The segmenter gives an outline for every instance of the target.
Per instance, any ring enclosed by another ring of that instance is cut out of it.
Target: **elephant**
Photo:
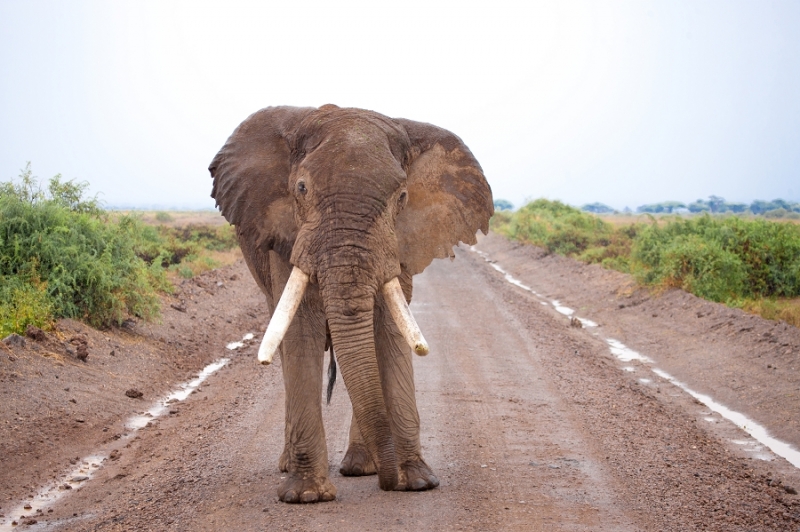
[[[426,354],[428,347],[407,306],[411,300],[413,276],[423,271],[435,258],[453,258],[457,243],[475,244],[478,228],[485,234],[493,211],[492,193],[481,166],[460,138],[447,130],[425,123],[388,117],[372,111],[329,104],[318,108],[281,106],[262,109],[249,116],[234,131],[208,167],[214,184],[211,194],[225,219],[233,225],[247,266],[266,298],[271,318],[259,350],[259,361],[267,363],[279,352],[285,391],[285,438],[278,468],[288,474],[278,488],[279,499],[292,504],[335,500],[336,489],[328,477],[328,456],[322,420],[322,392],[325,354],[330,348],[333,378],[337,362],[353,408],[348,448],[339,470],[343,476],[377,474],[380,489],[418,491],[438,487],[438,479],[422,457],[411,353]]]

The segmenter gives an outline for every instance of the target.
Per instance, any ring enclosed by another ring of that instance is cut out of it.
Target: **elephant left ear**
[[[422,272],[435,258],[454,257],[453,247],[462,242],[471,245],[476,243],[476,232],[480,229],[485,235],[488,231],[489,220],[494,211],[491,189],[478,162],[464,143],[453,133],[433,125],[404,119],[395,119],[396,123],[404,127],[411,142],[411,150],[407,173],[408,202],[398,216],[395,229],[401,266],[412,275]]]

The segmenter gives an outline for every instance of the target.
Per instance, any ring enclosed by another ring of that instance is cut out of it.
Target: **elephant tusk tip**
[[[259,364],[264,365],[271,365],[273,357],[272,358],[271,354],[265,353],[259,353],[258,356],[258,360]]]
[[[414,348],[415,353],[420,356],[424,356],[428,354],[429,352],[429,348],[427,344],[423,343],[417,343]]]

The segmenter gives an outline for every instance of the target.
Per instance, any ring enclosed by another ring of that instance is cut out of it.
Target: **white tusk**
[[[405,339],[417,355],[423,356],[428,354],[429,348],[408,306],[398,279],[395,277],[383,286],[382,291],[392,316]]]
[[[271,364],[273,357],[285,334],[296,312],[303,297],[309,278],[301,269],[294,267],[275,310],[272,315],[258,352],[258,359],[261,364]]]

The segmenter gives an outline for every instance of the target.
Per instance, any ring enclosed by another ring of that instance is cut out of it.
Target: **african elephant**
[[[343,475],[378,474],[380,489],[421,490],[434,488],[440,483],[421,455],[418,413],[415,400],[411,348],[424,355],[428,348],[407,307],[412,295],[412,277],[425,269],[434,258],[454,257],[453,248],[460,241],[473,245],[478,228],[486,234],[493,209],[491,190],[476,159],[457,136],[436,126],[403,119],[392,119],[371,111],[327,105],[320,108],[270,107],[254,113],[238,126],[208,167],[214,182],[212,195],[225,218],[234,226],[248,267],[267,299],[272,318],[259,350],[259,359],[267,364],[279,350],[286,394],[284,447],[278,467],[289,474],[277,491],[284,502],[312,502],[333,500],[337,491],[328,478],[328,458],[320,405],[325,351],[332,346],[354,410],[349,446],[340,470]]]

